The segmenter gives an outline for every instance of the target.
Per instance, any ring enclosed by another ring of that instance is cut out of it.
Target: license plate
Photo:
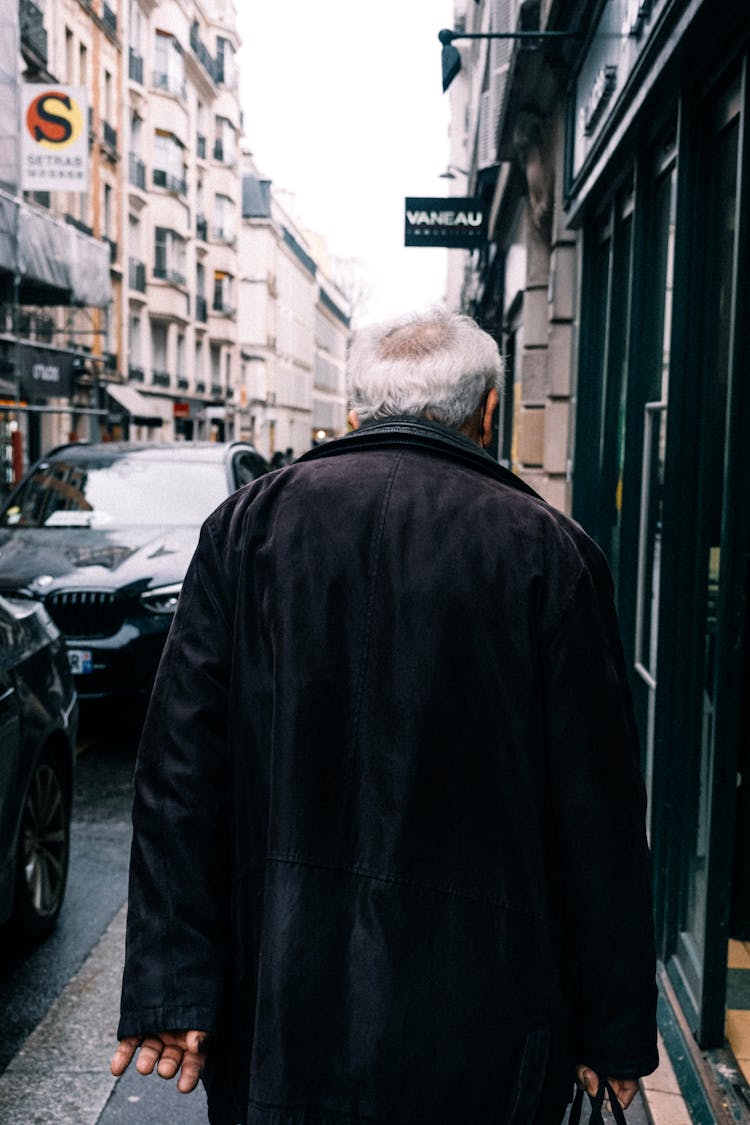
[[[77,675],[88,674],[92,672],[93,668],[92,651],[88,650],[68,649],[67,652],[70,669],[73,674]]]

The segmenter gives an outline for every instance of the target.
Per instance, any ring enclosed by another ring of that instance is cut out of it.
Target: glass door
[[[668,967],[701,1046],[714,1046],[723,1043],[726,965],[735,795],[742,682],[741,639],[744,599],[747,504],[740,473],[741,451],[750,438],[746,430],[740,354],[747,338],[747,321],[740,282],[742,241],[747,245],[741,208],[744,80],[739,74],[712,102],[705,119],[702,198],[705,232],[701,247],[700,319],[697,474],[695,517],[681,532],[681,550],[688,553],[692,577],[689,603],[681,608],[688,621],[688,650],[674,655],[687,668],[675,703],[684,713],[673,729],[685,732],[671,748],[679,769],[675,801],[680,828],[675,953]]]

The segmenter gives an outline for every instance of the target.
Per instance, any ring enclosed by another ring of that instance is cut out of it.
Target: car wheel
[[[36,767],[26,797],[18,840],[15,920],[18,930],[28,938],[37,939],[44,937],[52,930],[63,901],[67,877],[70,836],[70,801],[68,789],[60,765],[51,754],[42,757]]]

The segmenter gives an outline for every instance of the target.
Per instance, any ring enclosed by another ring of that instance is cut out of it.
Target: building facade
[[[262,454],[270,459],[275,453],[299,455],[314,444],[346,432],[345,356],[350,332],[348,302],[327,273],[325,252],[319,241],[304,230],[269,181],[261,178],[249,162],[243,178],[241,257],[243,268],[240,289],[240,350],[242,369],[242,396],[248,408],[248,435]]]
[[[547,0],[514,6],[505,25],[482,4],[465,5],[468,20],[496,18],[496,27],[565,32],[566,36],[513,44],[496,124],[490,244],[461,264],[464,305],[491,324],[509,359],[509,392],[499,422],[499,452],[549,499],[572,512],[601,544],[611,564],[641,739],[653,854],[662,1033],[679,1075],[691,1122],[746,1121],[750,1070],[748,982],[750,927],[750,404],[745,376],[750,348],[748,265],[750,258],[750,11],[745,3],[710,4],[704,0]],[[478,184],[480,136],[467,132],[473,184]]]

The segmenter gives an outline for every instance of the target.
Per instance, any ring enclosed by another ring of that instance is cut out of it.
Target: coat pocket
[[[516,1080],[511,1091],[504,1125],[530,1125],[539,1105],[545,1080],[550,1049],[551,1035],[550,1028],[546,1026],[538,1026],[527,1032],[516,1073]]]

